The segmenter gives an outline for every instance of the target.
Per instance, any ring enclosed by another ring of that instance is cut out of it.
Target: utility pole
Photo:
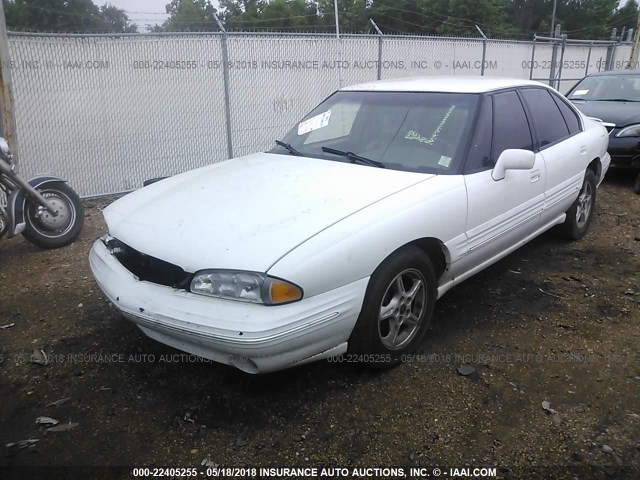
[[[634,31],[633,39],[633,43],[627,68],[632,69],[637,68],[638,56],[638,52],[640,41],[640,14],[638,20],[636,27]]]
[[[334,4],[335,22],[336,32],[336,36],[339,40],[340,36],[339,25],[338,8],[338,5],[337,0],[334,0]]]
[[[554,0],[553,4],[552,19],[551,23],[550,36],[553,37],[554,37],[555,25],[555,18],[556,14],[557,0]]]

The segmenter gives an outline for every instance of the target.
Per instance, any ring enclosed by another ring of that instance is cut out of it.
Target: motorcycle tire
[[[79,234],[84,224],[84,209],[80,199],[76,192],[64,182],[57,182],[47,184],[38,190],[53,206],[56,211],[56,216],[30,198],[27,202],[25,214],[26,225],[23,236],[32,243],[42,248],[49,249],[59,248],[72,243]]]

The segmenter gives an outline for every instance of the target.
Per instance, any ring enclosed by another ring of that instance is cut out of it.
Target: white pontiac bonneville
[[[176,348],[253,373],[267,372],[343,354],[376,367],[393,366],[422,343],[437,299],[454,286],[556,225],[573,240],[585,235],[594,211],[597,187],[609,167],[607,131],[602,124],[583,115],[556,91],[537,82],[507,79],[442,77],[375,82],[341,89],[322,102],[269,151],[228,160],[166,179],[127,195],[103,211],[110,234],[95,242],[89,258],[96,281],[114,306],[152,338]]]

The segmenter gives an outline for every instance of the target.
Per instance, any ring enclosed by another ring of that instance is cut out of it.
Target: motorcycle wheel
[[[28,200],[26,207],[26,227],[23,233],[24,237],[37,246],[47,249],[59,248],[70,244],[79,234],[84,223],[84,210],[78,194],[64,182],[57,182],[49,184],[38,190],[54,207],[57,215],[53,215],[46,209],[31,199]]]

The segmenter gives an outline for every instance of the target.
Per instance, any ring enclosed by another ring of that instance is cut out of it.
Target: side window
[[[476,126],[469,152],[465,173],[472,173],[481,171],[492,167],[493,163],[491,159],[491,144],[493,120],[492,98],[486,95]]]
[[[555,95],[551,95],[560,110],[563,117],[569,129],[571,135],[581,132],[580,122],[576,114],[566,103],[566,102]]]
[[[518,95],[513,91],[509,92],[494,94],[493,103],[494,117],[492,151],[491,157],[494,163],[505,149],[523,149],[533,151],[533,142],[529,126],[524,109]]]
[[[550,93],[543,89],[537,88],[528,88],[522,90],[522,94],[530,110],[535,128],[538,134],[541,147],[554,143],[569,136],[569,130],[566,123]]]

